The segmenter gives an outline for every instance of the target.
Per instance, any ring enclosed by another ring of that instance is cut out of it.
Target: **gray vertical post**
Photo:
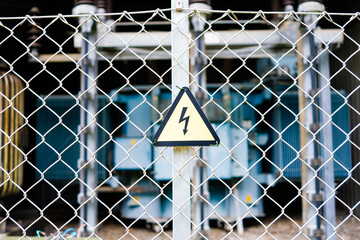
[[[189,147],[173,147],[173,180],[172,184],[173,200],[173,240],[185,240],[191,238],[191,215],[190,192],[190,166],[189,162],[191,157]],[[171,44],[172,62],[172,96],[173,102],[179,91],[178,87],[188,86],[189,82],[189,23],[188,14],[184,8],[188,9],[188,0],[171,0],[172,14],[171,13],[172,24]]]
[[[88,155],[87,153],[89,165],[87,168],[87,184],[90,191],[88,195],[91,199],[85,206],[88,212],[88,223],[94,232],[97,221],[97,202],[96,197],[97,195],[95,190],[97,186],[97,166],[96,162],[97,158],[97,134],[96,119],[95,117],[97,112],[98,106],[96,82],[97,74],[97,57],[92,45],[90,50],[89,48],[89,65],[88,74],[89,76],[87,80],[88,82],[87,86],[88,86],[87,92],[88,98],[87,119],[89,131],[88,132],[88,143],[87,147]],[[89,41],[93,44],[96,40],[96,32],[92,32],[89,36]]]
[[[319,104],[321,109],[320,119],[321,117],[321,124],[323,128],[321,132],[321,141],[324,146],[322,153],[323,162],[325,163],[323,169],[324,191],[324,201],[326,201],[324,207],[325,229],[325,239],[335,239],[336,235],[334,234],[336,225],[335,191],[334,176],[333,153],[333,142],[332,127],[331,116],[330,118],[332,112],[331,107],[331,93],[329,80],[330,76],[329,57],[328,51],[322,53],[319,59],[319,69],[323,77],[319,78],[321,92],[320,93],[320,100]]]
[[[207,158],[206,149],[200,147],[199,152],[199,157],[196,164],[193,178],[195,178],[193,182],[196,188],[198,188],[198,195],[194,198],[194,202],[195,209],[193,219],[196,227],[200,229],[201,235],[196,235],[198,239],[206,239],[210,234],[210,230],[208,217],[210,212],[209,207],[204,199],[209,200],[209,195],[208,182],[204,181],[207,177],[207,170],[206,166]],[[203,55],[206,51],[205,40],[203,34],[205,27],[205,20],[209,14],[205,13],[193,15],[191,21],[193,28],[193,37],[195,41],[195,46],[194,53],[192,57],[192,70],[196,83],[192,85],[192,90],[200,106],[202,106],[205,102],[207,97],[203,89],[207,89],[207,83],[206,74],[203,69],[207,60]],[[210,10],[212,8],[207,4],[203,3],[199,3],[195,1],[190,1],[190,8],[206,9]],[[206,109],[203,110],[206,114]]]
[[[80,225],[85,224],[85,226],[82,230],[82,234],[89,235],[95,232],[95,227],[97,223],[97,209],[96,193],[94,190],[97,186],[97,166],[96,162],[97,140],[97,132],[95,116],[97,112],[97,90],[96,86],[97,68],[97,60],[96,53],[92,44],[96,42],[97,35],[94,21],[86,16],[80,18],[81,32],[83,36],[82,55],[83,56],[81,64],[82,69],[81,80],[81,93],[80,103],[82,107],[81,111],[79,133],[80,131],[80,158],[79,162],[80,176],[81,181],[80,186],[80,192],[78,197],[78,201],[80,205]],[[91,4],[81,4],[74,7],[73,12],[75,14],[81,14],[93,12],[96,12],[96,7]]]
[[[304,74],[304,79],[303,90],[306,94],[305,95],[305,107],[306,105],[305,113],[306,117],[305,121],[305,125],[307,129],[311,129],[311,125],[313,124],[314,113],[313,112],[313,107],[309,105],[312,99],[308,96],[312,89],[312,81],[311,70],[307,70]],[[312,236],[316,228],[316,210],[313,206],[313,203],[307,207],[306,219],[303,219],[303,221],[306,225],[308,230],[308,235]],[[312,200],[312,196],[316,194],[315,184],[315,180],[314,178],[315,174],[313,170],[309,169],[306,173],[306,186],[301,186],[305,188],[304,189],[307,200],[310,201]],[[307,146],[306,148],[305,159],[308,165],[308,166],[312,166],[312,160],[315,159],[315,151],[313,141],[313,135],[308,131],[306,142]],[[310,50],[311,46],[310,43],[309,36],[305,36],[303,39],[303,50],[302,54],[308,59],[310,59]],[[307,68],[309,66],[306,60],[304,63]]]
[[[309,144],[306,149],[306,157],[307,163],[311,168],[306,171],[306,197],[311,203],[311,205],[307,205],[307,213],[303,215],[307,218],[302,220],[307,223],[308,237],[316,239],[322,239],[321,219],[319,213],[318,213],[321,201],[322,201],[321,197],[319,175],[318,169],[321,155],[319,151],[319,143],[320,139],[318,134],[314,135],[318,130],[319,122],[317,104],[318,104],[315,94],[318,87],[317,74],[315,70],[316,66],[314,59],[316,52],[314,35],[314,28],[316,27],[317,15],[303,15],[303,21],[307,26],[307,30],[309,31],[303,39],[303,54],[311,63],[306,65],[310,67],[304,75],[304,91],[307,95],[311,95],[315,97],[307,97],[306,104],[306,116],[305,125],[309,132],[306,143]],[[307,1],[303,1],[298,7],[300,12],[321,12],[325,10],[325,8],[323,4],[319,2]]]

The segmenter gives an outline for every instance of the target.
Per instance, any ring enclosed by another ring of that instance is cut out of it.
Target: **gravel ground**
[[[276,219],[269,217],[261,219],[261,223],[255,220],[249,220],[250,222],[245,221],[245,225],[244,234],[238,235],[236,231],[232,232],[217,228],[211,228],[211,233],[208,239],[215,240],[226,239],[230,240],[237,239],[262,239],[260,240],[275,239],[281,240],[288,239],[294,239],[298,240],[307,239],[304,235],[301,234],[299,225],[301,222],[301,216],[291,216],[291,220],[286,217]],[[156,233],[150,230],[144,228],[138,227],[131,228],[128,232],[118,224],[110,223],[101,227],[97,235],[103,239],[110,240],[120,239],[129,240],[137,239],[140,240],[154,239],[159,240],[171,239],[172,234],[172,230],[165,230],[164,232]],[[360,220],[353,217],[346,219],[347,215],[345,214],[339,214],[337,221],[337,239],[348,239],[350,240],[359,239],[360,233]]]
[[[239,235],[236,230],[232,231],[226,231],[220,228],[212,227],[208,239],[215,240],[228,239],[226,240],[241,239],[247,239],[251,240],[256,239],[266,240],[268,239],[275,240],[273,239],[281,240],[294,239],[298,240],[307,239],[301,232],[300,226],[301,222],[301,214],[291,215],[292,216],[278,218],[275,216],[269,216],[262,218],[258,221],[254,219],[246,219],[244,222],[244,233]],[[150,239],[159,240],[167,240],[172,239],[172,229],[167,229],[162,232],[158,233],[146,228],[144,222],[138,222],[131,227],[128,231],[119,223],[114,220],[109,220],[101,224],[98,229],[97,237],[106,240],[115,240],[119,239],[126,240],[146,240]],[[351,240],[360,239],[360,219],[353,217],[349,217],[348,213],[342,212],[338,212],[337,217],[337,239]],[[28,220],[29,224],[22,223],[23,226],[28,225],[27,231],[27,235],[36,235],[34,229],[40,229],[48,234],[56,231],[54,227],[48,222],[44,224],[37,223],[32,226],[30,218]],[[78,222],[76,219],[64,227],[64,222],[52,222],[58,227],[62,226],[62,230],[70,228],[78,229]],[[14,231],[9,235],[16,236],[22,236],[21,231]],[[8,229],[14,228],[20,230],[13,224],[9,224]],[[130,226],[130,222],[126,222],[126,226]]]

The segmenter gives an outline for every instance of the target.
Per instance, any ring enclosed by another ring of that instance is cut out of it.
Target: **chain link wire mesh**
[[[360,20],[358,14],[335,14],[329,13],[206,11],[183,9],[187,14],[180,22],[192,19],[191,35],[184,34],[190,45],[182,54],[190,52],[190,68],[176,64],[189,74],[189,85],[222,142],[216,147],[192,147],[186,165],[172,173],[172,148],[152,146],[154,135],[171,105],[171,76],[172,66],[171,37],[178,24],[171,20],[171,9],[98,15],[94,14],[1,18],[0,42],[2,67],[0,87],[1,118],[0,161],[2,225],[6,234],[29,240],[34,236],[50,239],[87,237],[101,239],[171,239],[176,227],[170,224],[185,205],[191,204],[191,217],[186,217],[192,226],[191,239],[352,239],[359,234],[359,174],[357,157],[359,150],[358,126],[359,110],[358,102],[359,86],[358,65],[359,39],[356,33]],[[183,191],[172,187],[175,178],[184,178],[184,170],[190,171],[191,197],[173,214],[172,191]],[[196,23],[204,25],[202,30],[196,32]],[[145,230],[148,225],[153,231]]]

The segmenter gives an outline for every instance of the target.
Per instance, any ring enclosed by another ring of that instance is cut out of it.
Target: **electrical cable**
[[[69,238],[71,238],[75,236],[76,238],[77,234],[77,232],[74,228],[70,228],[66,230],[60,235],[60,238],[59,236],[58,240],[65,239],[65,236],[67,233],[72,231],[72,232],[69,236]]]
[[[42,232],[41,230],[38,230],[36,231],[37,237],[41,237],[41,234],[46,237],[46,233]]]
[[[78,228],[77,232],[77,236],[80,236],[81,235],[81,231],[86,225],[87,224],[83,224]]]

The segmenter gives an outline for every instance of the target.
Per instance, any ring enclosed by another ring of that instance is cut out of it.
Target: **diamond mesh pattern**
[[[27,238],[37,235],[51,239],[83,236],[100,239],[173,239],[173,232],[182,230],[175,225],[171,228],[172,221],[179,216],[191,223],[191,239],[349,239],[359,232],[359,148],[359,72],[357,64],[359,56],[360,40],[356,33],[360,23],[358,14],[249,12],[184,9],[185,17],[176,22],[171,19],[171,9],[102,15],[90,14],[83,15],[0,18],[0,59],[2,70],[0,76],[0,164],[1,224],[7,234]],[[221,139],[219,146],[190,148],[190,153],[182,166],[173,165],[172,147],[153,147],[152,138],[170,108],[172,96],[179,90],[171,86],[172,72],[175,68],[186,72],[189,77],[188,84]],[[191,188],[190,197],[180,205],[173,202],[173,192],[182,190],[173,185],[175,179],[186,181]],[[188,46],[175,56],[172,51],[172,38],[175,32],[189,42]],[[189,34],[180,27],[189,19],[196,19],[203,27],[198,33],[193,25]],[[190,53],[190,68],[179,60]],[[181,212],[190,204],[191,217]],[[149,225],[154,231],[144,230]]]

